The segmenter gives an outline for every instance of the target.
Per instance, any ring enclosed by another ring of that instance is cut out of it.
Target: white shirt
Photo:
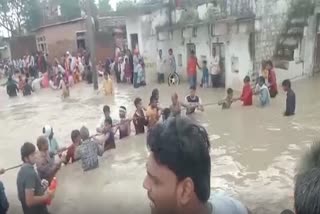
[[[164,73],[164,67],[163,64],[164,66],[164,61],[163,56],[161,59],[160,56],[158,56],[157,65],[157,72],[160,73]]]
[[[210,71],[212,75],[218,75],[220,72],[220,66],[219,64],[220,60],[219,56],[215,56],[214,58],[213,56],[210,67]]]

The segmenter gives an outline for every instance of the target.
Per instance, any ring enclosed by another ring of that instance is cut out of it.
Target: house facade
[[[88,48],[88,44],[86,36],[86,20],[83,18],[79,18],[73,20],[46,25],[39,28],[35,32],[37,50],[48,54],[48,58],[51,62],[56,57],[60,57],[68,51],[73,54]],[[95,44],[97,61],[104,61],[108,57],[114,57],[116,47],[125,45],[125,24],[124,19],[111,17],[103,17],[99,19],[99,30],[95,32]]]
[[[220,55],[221,67],[223,73],[222,84],[235,89],[241,89],[244,76],[249,75],[254,79],[259,75],[262,60],[272,59],[274,61],[279,83],[285,78],[293,78],[305,75],[312,75],[314,68],[314,51],[316,33],[317,13],[307,8],[315,3],[310,0],[310,5],[306,4],[304,12],[295,14],[294,10],[300,10],[295,0],[234,0],[214,1],[196,0],[191,2],[186,0],[173,1],[167,0],[157,2],[152,5],[136,7],[134,12],[127,12],[126,20],[128,48],[132,49],[139,48],[140,52],[147,60],[152,74],[156,72],[155,66],[157,58],[157,52],[161,49],[165,56],[169,48],[173,49],[175,55],[180,76],[186,79],[186,72],[187,60],[191,50],[195,51],[199,61],[207,60],[209,64],[212,58],[213,48]],[[293,23],[289,23],[296,19]]]

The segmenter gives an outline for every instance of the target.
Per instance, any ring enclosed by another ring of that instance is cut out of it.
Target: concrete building
[[[234,0],[214,1],[198,0],[192,1],[182,0],[176,1],[164,0],[157,3],[144,5],[137,5],[132,11],[125,11],[127,32],[128,47],[131,49],[138,48],[150,66],[150,73],[155,77],[155,67],[157,56],[157,52],[160,48],[165,54],[170,47],[174,50],[178,66],[178,71],[185,79],[187,60],[190,50],[195,50],[199,61],[205,59],[210,63],[213,47],[219,53],[221,61],[221,67],[225,77],[223,81],[226,87],[241,89],[243,78],[247,75],[257,77],[261,67],[261,60],[272,59],[275,63],[279,83],[285,78],[293,78],[305,75],[312,75],[314,68],[314,51],[316,33],[317,13],[310,10],[310,5],[314,5],[313,0],[298,1],[292,0]]]
[[[68,51],[71,53],[76,54],[80,50],[87,49],[86,32],[86,22],[84,18],[76,19],[64,22],[60,22],[48,25],[42,26],[35,30],[36,42],[37,50],[41,51],[48,54],[48,59],[52,60],[56,57],[60,57]],[[103,17],[99,19],[99,26],[103,26],[99,31],[95,32],[96,46],[96,55],[97,61],[101,60],[104,61],[108,57],[114,57],[114,51],[117,45],[124,45],[125,24],[124,19],[111,17]]]

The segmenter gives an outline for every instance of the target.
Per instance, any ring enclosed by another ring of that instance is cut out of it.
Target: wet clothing
[[[240,98],[243,103],[244,106],[251,106],[253,103],[253,98],[252,100],[253,94],[250,84],[245,84],[243,87],[241,98]]]
[[[55,174],[57,170],[57,166],[55,163],[53,158],[51,158],[48,152],[44,152],[38,151],[36,154],[36,165],[37,169],[40,179],[45,179],[50,182],[55,175]]]
[[[112,130],[111,130],[106,134],[109,134],[109,136],[107,140],[105,141],[104,150],[105,151],[112,149],[115,149],[116,147],[115,143],[115,139],[114,134]]]
[[[201,105],[201,99],[197,96],[192,97],[192,95],[191,97],[190,95],[186,97],[185,100],[186,102],[190,107],[187,108],[187,114],[191,114],[195,112],[196,108],[200,105]]]
[[[286,110],[284,114],[286,116],[291,116],[295,114],[296,102],[296,96],[293,90],[291,89],[289,89],[287,93],[286,106]]]
[[[260,86],[259,91],[259,96],[260,104],[262,107],[266,106],[270,104],[270,94],[268,89],[266,85],[262,85],[264,86]]]
[[[228,96],[225,98],[225,99],[219,102],[219,105],[222,105],[222,109],[229,109],[231,106],[233,102],[233,101],[232,97]]]
[[[103,82],[102,89],[104,93],[107,97],[107,95],[112,95],[113,93],[113,83],[111,79],[111,78],[106,79],[108,80],[104,79]]]
[[[81,159],[82,163],[82,167],[84,171],[88,171],[99,167],[99,163],[98,156],[102,156],[104,151],[104,148],[96,142],[95,142],[90,139],[86,139],[81,145],[76,148],[75,155],[75,159]]]
[[[60,150],[59,145],[56,139],[57,138],[52,137],[54,138],[50,139],[48,137],[49,152],[51,157],[57,154],[58,154],[59,148]]]
[[[148,122],[146,119],[145,115],[142,109],[140,112],[136,111],[133,117],[134,119],[133,118],[133,123],[135,127],[136,135],[145,133],[145,126],[147,126]]]
[[[0,180],[0,214],[5,214],[7,211],[9,207],[9,204],[5,193],[5,189],[3,184]]]
[[[23,96],[27,96],[31,95],[32,90],[33,91],[31,86],[29,84],[25,84],[25,86],[23,88]]]
[[[17,83],[12,82],[8,82],[7,87],[7,93],[9,96],[10,97],[16,97],[17,95],[17,93],[19,90],[16,84]]]
[[[69,148],[68,146],[67,152],[66,159],[64,163],[67,164],[71,161],[71,163],[75,163],[74,162],[78,160],[76,159],[75,158],[75,153],[76,147],[73,143]]]
[[[35,205],[36,206],[29,207],[26,205],[25,190],[33,190],[35,196],[43,196],[45,191],[41,185],[41,181],[39,176],[36,172],[33,166],[30,164],[24,163],[18,172],[17,181],[18,196],[22,206],[23,212],[25,214],[49,214],[49,213],[45,204]]]
[[[216,193],[212,195],[211,196],[208,203],[209,203],[210,206],[212,211],[210,212],[213,214],[247,214],[249,213],[247,208],[239,201],[223,194],[221,193]]]
[[[120,121],[119,130],[119,138],[122,139],[129,136],[130,132],[130,121],[127,120],[127,119],[123,119],[125,120]]]
[[[276,97],[276,96],[278,93],[277,84],[276,75],[274,69],[271,69],[269,72],[268,78],[269,86],[269,91],[270,95],[272,98]]]

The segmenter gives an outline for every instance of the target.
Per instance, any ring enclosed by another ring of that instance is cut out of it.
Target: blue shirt
[[[248,210],[241,202],[222,193],[215,193],[213,194],[212,194],[209,200],[210,205],[211,203],[212,209],[212,214],[248,214]]]
[[[266,85],[264,85],[260,87],[260,95],[259,97],[261,106],[263,107],[269,105],[270,103],[270,95],[269,90]]]

